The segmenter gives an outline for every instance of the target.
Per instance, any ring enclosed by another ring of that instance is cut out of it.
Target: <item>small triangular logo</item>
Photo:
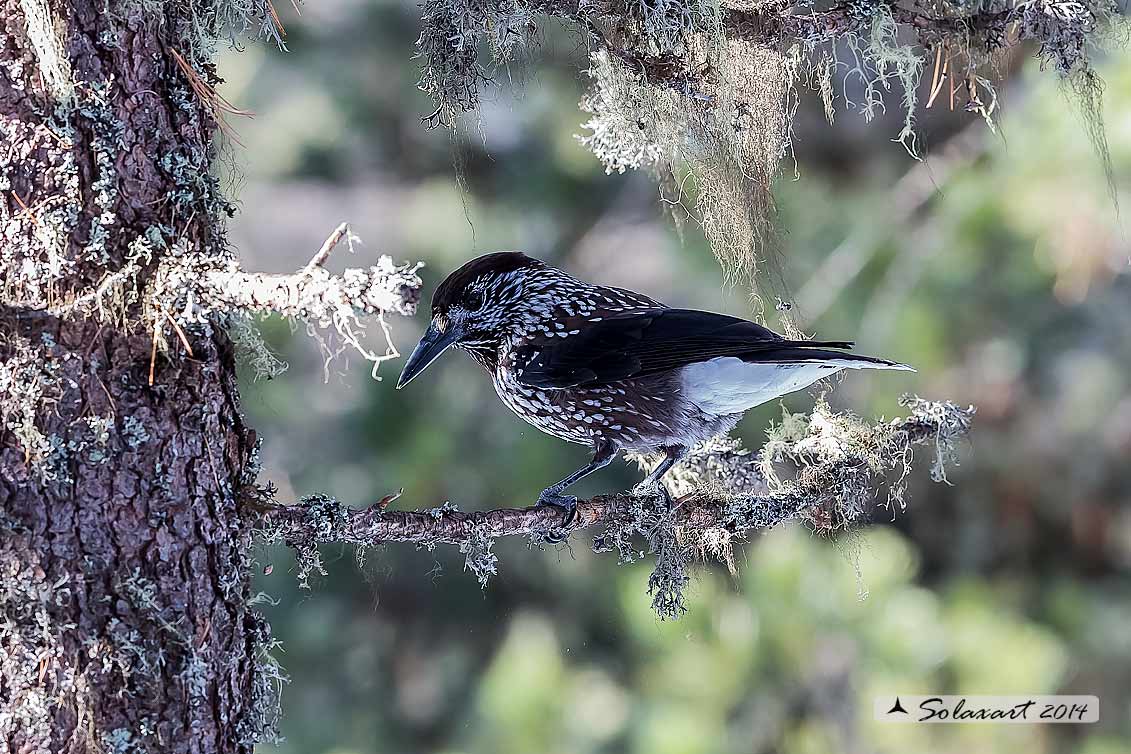
[[[896,697],[894,705],[888,710],[887,714],[891,714],[897,712],[905,714],[909,714],[907,710],[903,707],[899,698],[900,697]]]

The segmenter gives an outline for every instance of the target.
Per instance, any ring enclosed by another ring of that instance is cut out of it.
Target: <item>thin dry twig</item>
[[[271,18],[279,33],[280,37],[286,37],[286,30],[271,0],[266,0],[266,4]]]
[[[106,385],[97,372],[91,372],[103,390],[107,398],[111,408],[112,416],[116,417],[117,412],[116,409],[116,403]]]
[[[209,110],[221,131],[229,138],[240,146],[245,146],[227,119],[228,115],[243,117],[254,117],[254,112],[237,107],[220,94],[203,79],[176,48],[169,47],[169,52],[185,76],[194,92],[205,106]]]
[[[337,227],[326,239],[318,251],[303,269],[303,273],[309,275],[317,268],[322,266],[328,258],[330,254],[343,237],[352,236],[349,226],[347,222],[342,222]]]
[[[148,386],[153,386],[155,381],[155,368],[157,353],[157,343],[160,326],[159,322],[155,322],[151,340],[151,358],[149,366],[148,381]]]
[[[167,311],[162,311],[163,314],[169,322],[183,345],[189,357],[194,357],[193,351],[183,330],[177,323],[173,317]]]
[[[35,214],[18,194],[13,189],[11,192],[12,197],[21,208],[23,212],[27,214],[35,225],[39,226],[40,222]]]
[[[945,43],[936,49],[936,56],[934,69],[932,79],[931,91],[927,102],[925,108],[930,109],[933,105],[937,97],[942,90],[944,83],[949,79],[950,67],[950,54],[946,52],[945,59],[943,55],[944,53]]]

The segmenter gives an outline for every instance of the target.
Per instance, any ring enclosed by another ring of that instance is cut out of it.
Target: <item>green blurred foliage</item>
[[[1004,87],[998,135],[951,113],[926,113],[927,161],[919,166],[891,141],[899,114],[866,127],[845,111],[834,126],[812,124],[819,105],[803,100],[796,148],[799,178],[779,184],[782,286],[763,297],[772,324],[774,295],[805,304],[809,280],[838,252],[859,274],[833,276],[839,287],[826,308],[790,312],[811,330],[917,366],[919,374],[851,375],[828,397],[865,415],[893,415],[901,391],[978,404],[975,430],[949,485],[931,485],[919,468],[906,512],[877,511],[875,526],[832,543],[792,527],[764,534],[739,551],[737,576],[715,563],[699,567],[682,621],[657,621],[646,595],[648,563],[625,565],[589,552],[582,537],[560,550],[500,542],[500,575],[482,592],[450,550],[326,548],[329,573],[308,593],[297,588],[286,548],[264,548],[260,560],[275,567],[258,584],[276,603],[265,607],[293,682],[285,688],[282,754],[396,752],[646,752],[656,754],[735,752],[1070,752],[1106,754],[1131,750],[1131,290],[1128,240],[1081,121],[1051,76],[1029,62]],[[693,223],[678,237],[645,176],[607,176],[576,141],[585,55],[561,28],[544,29],[542,50],[456,137],[420,127],[429,103],[414,87],[415,6],[387,1],[329,0],[305,6],[301,19],[281,4],[290,53],[253,45],[224,59],[225,95],[258,115],[236,124],[247,149],[233,149],[228,175],[244,204],[232,234],[248,266],[282,272],[303,264],[334,225],[348,218],[367,243],[360,251],[426,261],[426,296],[446,271],[476,253],[518,247],[593,279],[636,287],[674,303],[751,315],[749,292],[727,284]],[[268,320],[263,333],[292,369],[272,381],[243,380],[244,408],[264,440],[265,475],[287,500],[317,490],[362,504],[403,486],[405,507],[431,507],[447,500],[469,509],[521,504],[583,461],[586,451],[542,435],[507,413],[474,363],[453,353],[405,391],[393,393],[394,361],[373,382],[366,365],[335,360],[325,381],[321,356],[304,331]],[[1091,726],[885,725],[871,721],[872,696],[889,693],[1096,693],[1102,698],[1101,724]],[[1131,206],[1131,55],[1105,61],[1107,130],[1121,206]],[[639,475],[619,463],[579,486],[579,494],[629,486]],[[780,405],[753,411],[739,429],[755,448]],[[426,320],[392,322],[398,348],[410,348]],[[787,398],[792,410],[807,409],[810,395]],[[916,189],[923,195],[908,212],[899,208]],[[365,264],[338,252],[331,265]]]

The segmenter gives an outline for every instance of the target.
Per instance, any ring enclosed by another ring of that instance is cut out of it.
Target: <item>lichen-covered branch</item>
[[[366,268],[349,268],[336,276],[322,267],[333,248],[343,238],[354,239],[344,222],[330,236],[319,251],[303,269],[291,274],[248,273],[232,263],[227,269],[212,271],[202,277],[198,286],[189,289],[184,309],[180,309],[183,318],[190,321],[218,313],[241,316],[252,314],[274,314],[307,323],[310,330],[332,328],[346,345],[373,364],[374,377],[381,362],[400,356],[390,337],[383,315],[392,314],[410,316],[415,313],[420,291],[419,264],[397,264],[387,255],[380,256],[376,264]],[[385,350],[374,352],[363,339],[366,317],[376,317],[385,336]],[[182,266],[173,269],[178,278],[185,274]],[[333,353],[321,340],[328,359]]]
[[[851,35],[869,40],[877,24],[893,23],[911,30],[924,48],[949,43],[951,54],[966,51],[987,56],[1001,49],[1031,40],[1041,44],[1040,53],[1065,74],[1087,64],[1089,46],[1103,26],[1119,14],[1117,4],[1108,0],[987,0],[977,3],[923,2],[903,3],[892,0],[845,0],[828,5],[805,0],[725,0],[719,4],[690,0],[665,0],[648,4],[613,0],[432,0],[423,6],[423,31],[416,45],[423,61],[421,87],[436,100],[437,110],[428,117],[430,123],[448,123],[453,115],[478,107],[480,86],[492,80],[490,68],[483,65],[476,52],[484,41],[495,65],[507,65],[520,48],[533,44],[539,16],[570,20],[595,44],[657,84],[666,84],[687,91],[689,81],[709,77],[709,69],[694,70],[694,58],[704,52],[703,39],[717,46],[726,38],[775,49],[798,41],[809,47]]]
[[[291,274],[252,273],[237,269],[210,273],[200,289],[211,307],[230,312],[241,311],[279,314],[283,316],[329,324],[336,323],[366,315],[393,313],[409,316],[413,314],[419,297],[420,280],[416,273],[418,265],[396,265],[390,256],[382,255],[376,264],[367,268],[349,268],[339,275],[334,275],[321,267],[307,268]]]
[[[330,272],[323,266],[337,245],[345,239],[352,250],[356,238],[344,222],[333,231],[307,265],[293,273],[275,274],[244,271],[232,255],[205,254],[185,246],[175,246],[142,283],[145,268],[153,261],[148,253],[129,259],[121,269],[107,275],[85,292],[48,306],[17,307],[26,315],[40,314],[63,319],[84,317],[142,327],[151,332],[163,351],[177,338],[191,352],[188,334],[201,334],[218,321],[239,329],[251,316],[273,314],[306,323],[313,336],[321,330],[333,330],[345,345],[373,364],[374,373],[381,362],[400,356],[388,335],[385,314],[414,315],[419,298],[421,281],[417,273],[421,264],[395,263],[389,255],[380,255],[375,264],[365,268],[348,268],[338,275]],[[367,319],[376,319],[385,335],[385,349],[376,352],[364,342]],[[126,312],[136,307],[142,312],[138,321],[128,322]],[[336,353],[322,338],[318,338],[328,358]]]
[[[388,511],[391,496],[365,508],[351,508],[326,495],[309,496],[295,506],[267,506],[262,530],[269,540],[284,541],[298,551],[299,577],[305,584],[310,571],[322,571],[317,546],[326,543],[345,543],[365,547],[394,542],[410,542],[430,548],[440,544],[459,546],[468,567],[483,583],[497,570],[497,559],[490,549],[495,538],[522,535],[539,544],[560,540],[579,530],[601,526],[593,546],[599,551],[618,551],[622,561],[633,560],[640,551],[634,540],[643,539],[657,560],[652,582],[653,604],[660,616],[673,617],[682,611],[682,589],[692,557],[709,554],[730,562],[730,540],[800,517],[818,531],[833,532],[864,520],[876,499],[877,491],[887,485],[886,503],[902,506],[904,486],[916,445],[930,449],[933,479],[943,481],[945,464],[955,462],[955,442],[968,432],[974,409],[907,396],[901,401],[910,411],[906,418],[870,424],[850,414],[836,413],[821,401],[811,415],[785,415],[760,453],[748,453],[735,440],[719,439],[699,448],[669,476],[668,485],[677,502],[669,509],[647,494],[611,494],[579,501],[575,520],[564,527],[559,510],[542,506],[463,512],[450,504],[423,511]]]

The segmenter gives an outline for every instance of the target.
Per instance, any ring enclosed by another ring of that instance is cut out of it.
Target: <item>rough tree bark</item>
[[[98,0],[5,0],[0,5],[0,177],[5,271],[0,356],[7,368],[7,412],[16,413],[21,386],[42,394],[37,406],[28,398],[25,430],[38,432],[39,447],[14,431],[4,431],[0,457],[0,750],[13,752],[116,751],[225,752],[248,750],[265,730],[263,679],[256,676],[266,626],[249,608],[248,527],[240,513],[237,492],[244,482],[254,439],[240,420],[231,345],[221,331],[191,337],[191,359],[180,343],[154,360],[154,336],[135,327],[137,305],[119,299],[120,317],[54,317],[35,304],[67,301],[133,263],[139,268],[131,287],[141,289],[155,272],[172,239],[206,250],[223,244],[215,186],[205,178],[213,155],[213,122],[204,102],[184,96],[189,84],[168,50],[191,44],[185,32],[192,20],[172,4],[108,4]],[[189,171],[202,181],[195,191],[184,191]],[[137,254],[145,238],[151,242],[146,259]]]
[[[250,546],[259,520],[255,434],[241,422],[229,332],[250,314],[274,312],[325,330],[375,364],[397,353],[374,350],[362,340],[366,316],[414,313],[420,281],[415,268],[381,256],[373,266],[332,275],[322,265],[349,228],[340,225],[302,270],[286,275],[243,272],[225,241],[225,216],[233,212],[212,171],[217,151],[213,138],[230,106],[217,93],[212,54],[218,39],[254,26],[278,34],[268,1],[169,3],[128,0],[0,0],[0,450],[0,752],[239,752],[275,735],[279,674],[270,656],[269,627],[249,606]]]
[[[0,483],[6,529],[0,551],[5,624],[0,631],[0,701],[8,717],[0,725],[10,751],[235,751],[249,748],[262,728],[255,672],[265,625],[248,607],[248,532],[234,493],[247,466],[250,443],[236,406],[231,349],[222,336],[193,340],[195,358],[162,366],[153,387],[146,385],[151,339],[84,322],[71,324],[52,319],[19,326],[17,336],[54,343],[42,356],[61,366],[53,410],[42,414],[41,430],[71,450],[55,464],[50,478],[42,478],[15,444],[5,443],[0,456],[5,473]],[[113,419],[100,446],[85,419],[100,415]]]

